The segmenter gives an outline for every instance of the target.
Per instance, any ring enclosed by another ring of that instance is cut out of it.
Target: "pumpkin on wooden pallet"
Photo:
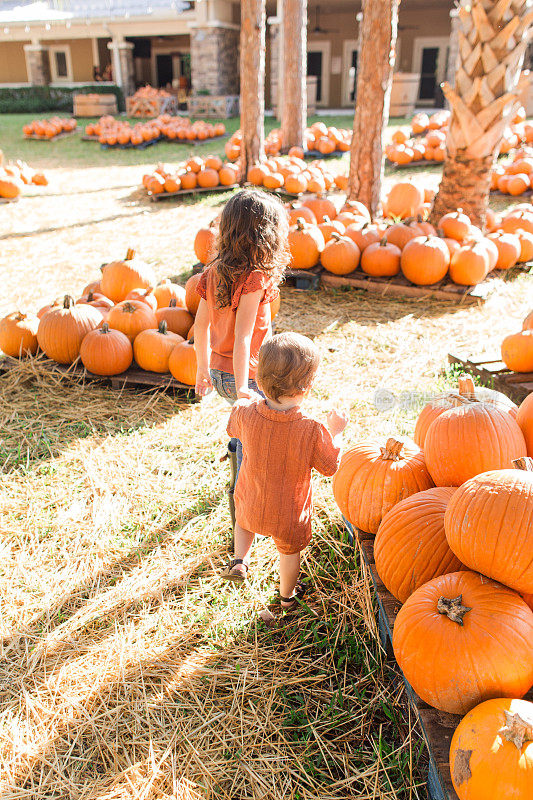
[[[32,315],[28,315],[18,311],[10,314],[0,320],[0,350],[6,355],[18,358],[29,355],[34,355],[37,351],[38,347],[37,332],[39,324],[39,317]]]
[[[393,634],[393,648],[398,663],[410,685],[423,701],[442,711],[463,715],[480,702],[493,697],[521,698],[525,695],[533,683],[533,612],[516,592],[474,572],[459,571],[437,577],[417,589],[406,601],[396,617]]]
[[[513,371],[526,373],[533,372],[533,329],[526,329],[513,334],[508,335],[502,342],[501,349],[502,359],[508,368]]]
[[[141,301],[129,300],[124,300],[112,308],[107,316],[107,321],[110,328],[120,331],[125,334],[132,343],[140,332],[144,330],[157,327],[157,319],[153,310]]]
[[[527,453],[528,457],[533,457],[533,393],[530,393],[521,404],[518,410],[516,420],[523,434],[526,443]]]
[[[196,355],[194,347],[194,339],[190,339],[176,344],[169,357],[169,370],[175,379],[187,385],[194,386],[196,380],[197,364]]]
[[[81,360],[87,370],[95,375],[110,376],[120,374],[129,368],[133,359],[133,352],[131,342],[123,332],[109,328],[108,322],[104,322],[102,326],[88,333],[84,338],[81,344],[80,351]]]
[[[195,237],[194,244],[194,251],[199,262],[205,265],[213,258],[216,246],[217,229],[214,220],[209,225],[209,226],[199,229]]]
[[[400,248],[389,242],[387,237],[383,237],[379,242],[375,242],[367,246],[364,250],[361,256],[361,268],[363,272],[372,276],[393,276],[398,274],[400,270],[401,252]]]
[[[374,442],[364,442],[357,444],[342,456],[338,471],[333,478],[332,487],[335,500],[346,519],[358,528],[368,533],[376,534],[384,515],[401,500],[416,493],[430,488],[434,485],[426,466],[423,453],[414,442],[405,438],[399,439],[389,438],[383,447]]]
[[[487,800],[491,798],[512,798],[516,800],[531,800],[533,788],[533,703],[520,699],[494,698],[477,705],[461,720],[454,733],[450,747],[450,770],[453,784],[460,800]]]
[[[155,311],[158,323],[165,321],[167,325],[168,330],[181,336],[187,339],[187,334],[194,322],[194,317],[187,309],[177,305],[177,301],[174,297],[166,308],[160,308]]]
[[[289,246],[291,257],[291,266],[296,269],[309,269],[316,265],[325,246],[324,238],[321,232],[317,226],[306,223],[304,219],[300,217],[297,221],[296,225],[289,230]]]
[[[450,256],[448,248],[442,239],[436,236],[429,235],[424,237],[416,237],[407,242],[401,254],[401,269],[406,278],[416,285],[430,285],[441,281],[447,274],[450,262]]]
[[[533,593],[533,458],[521,458],[514,462],[515,469],[503,469],[482,473],[462,484],[451,499],[445,515],[445,528],[448,544],[457,557],[467,566],[520,592]]]
[[[333,232],[329,241],[325,244],[320,257],[322,265],[325,269],[334,274],[343,275],[353,272],[358,266],[361,255],[360,250],[350,237],[340,235],[339,233]]]
[[[134,355],[136,363],[143,369],[153,372],[160,373],[165,373],[169,371],[169,358],[175,346],[184,340],[183,337],[168,330],[166,321],[162,319],[156,329],[146,329],[140,332],[136,337],[133,344]]]
[[[438,487],[414,494],[395,505],[384,517],[379,527],[374,544],[374,556],[377,572],[388,590],[402,603],[420,586],[437,576],[462,569],[463,565],[450,548],[446,539],[444,528],[444,515],[449,502],[456,490],[452,487]]]
[[[102,267],[101,289],[102,293],[116,303],[125,299],[128,293],[136,289],[153,287],[156,283],[156,278],[151,267],[135,256],[135,251],[130,248],[127,253],[126,258],[122,261],[110,262]]]
[[[102,324],[103,317],[99,310],[88,304],[75,304],[72,296],[66,295],[61,306],[52,308],[40,318],[37,334],[39,346],[48,357],[61,364],[70,364],[79,356],[81,344],[84,338],[88,333]]]

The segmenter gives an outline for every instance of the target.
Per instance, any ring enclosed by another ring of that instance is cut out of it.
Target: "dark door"
[[[157,79],[159,87],[163,87],[168,84],[172,84],[173,76],[172,56],[169,54],[158,54],[156,58]]]
[[[437,84],[437,72],[439,48],[435,47],[428,47],[422,49],[421,70],[419,96],[419,100],[434,100]]]
[[[322,97],[322,87],[321,83],[322,77],[322,51],[310,51],[307,55],[307,75],[314,76],[317,78],[317,102],[321,103]]]
[[[350,100],[353,104],[355,102],[357,85],[357,74],[358,52],[357,50],[353,50],[352,53],[350,75],[349,73],[350,89]]]

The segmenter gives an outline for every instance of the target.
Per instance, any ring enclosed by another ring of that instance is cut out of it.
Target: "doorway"
[[[413,54],[413,72],[420,73],[418,100],[422,105],[431,106],[440,95],[440,84],[446,78],[447,63],[449,52],[449,39],[445,37],[439,37],[429,38],[424,37],[415,39]]]
[[[342,75],[342,105],[346,107],[351,107],[355,105],[357,85],[358,49],[356,40],[348,40],[344,42],[343,50]]]
[[[331,46],[329,42],[309,42],[307,54],[307,75],[316,77],[317,81],[317,106],[327,106],[329,102],[329,90],[330,58]]]
[[[157,87],[165,87],[167,84],[172,85],[173,77],[173,60],[171,54],[156,54],[156,67]]]

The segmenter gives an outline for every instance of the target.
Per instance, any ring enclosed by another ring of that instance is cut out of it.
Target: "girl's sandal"
[[[239,565],[243,565],[245,568],[247,574],[250,566],[242,559],[234,559],[229,561],[226,567],[221,576],[223,580],[225,580],[236,583],[243,583],[246,579],[247,575],[240,572],[232,572],[235,566]]]

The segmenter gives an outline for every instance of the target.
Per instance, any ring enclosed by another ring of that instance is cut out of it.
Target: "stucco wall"
[[[0,83],[21,83],[28,82],[25,54],[23,49],[25,42],[4,42],[0,44]]]
[[[43,44],[53,46],[70,46],[73,75],[71,79],[75,82],[89,82],[93,80],[93,68],[92,41],[91,37],[86,39],[63,39],[43,42]]]

